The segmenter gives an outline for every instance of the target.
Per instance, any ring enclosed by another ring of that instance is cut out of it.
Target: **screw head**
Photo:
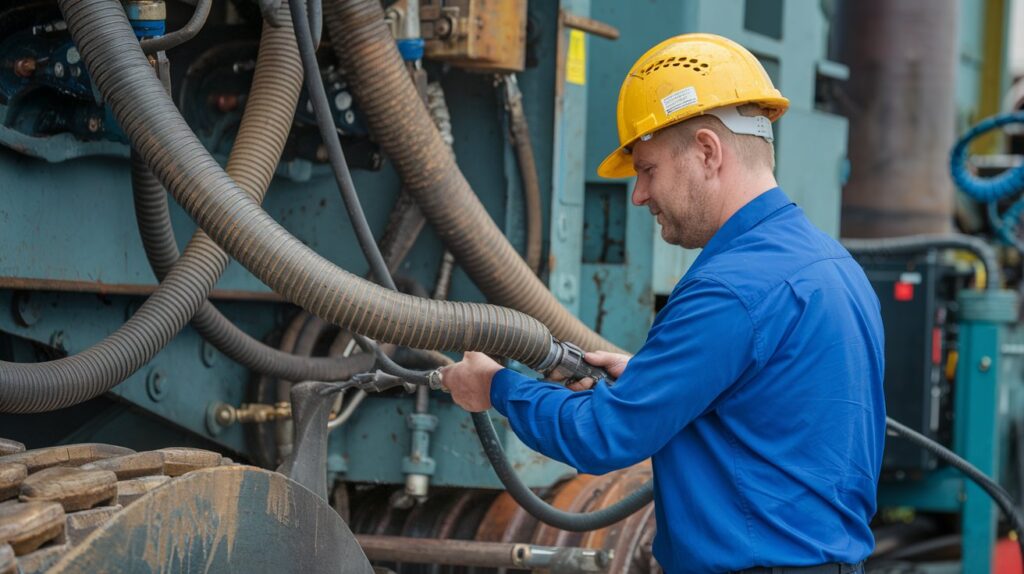
[[[64,65],[60,62],[55,62],[53,68],[53,73],[55,77],[60,78],[64,78]]]
[[[90,116],[87,121],[87,128],[90,133],[95,133],[99,132],[102,128],[102,119],[96,116]]]
[[[980,359],[978,368],[982,373],[986,373],[990,370],[992,363],[992,358],[988,356],[984,356]]]
[[[166,395],[168,386],[166,378],[162,372],[158,369],[152,369],[148,375],[146,381],[146,385],[147,393],[153,402],[159,402]]]

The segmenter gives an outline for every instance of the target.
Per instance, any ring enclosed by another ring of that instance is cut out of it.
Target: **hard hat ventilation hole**
[[[650,64],[640,72],[641,76],[647,76],[656,71],[662,68],[682,66],[684,68],[690,69],[703,75],[707,75],[709,67],[707,63],[700,62],[697,58],[677,57],[672,56],[666,59],[662,59]]]

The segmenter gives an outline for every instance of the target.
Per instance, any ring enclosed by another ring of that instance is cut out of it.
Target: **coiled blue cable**
[[[950,158],[950,168],[953,181],[965,194],[978,201],[993,204],[999,200],[1020,193],[1024,190],[1024,165],[1011,168],[996,176],[989,178],[981,178],[971,173],[967,166],[969,144],[977,137],[991,130],[1015,123],[1024,124],[1024,111],[1020,111],[987,118],[971,128],[961,137],[953,148]],[[1015,203],[999,218],[994,218],[992,222],[1001,240],[1011,245],[1019,245],[1015,230],[1020,217],[1024,212],[1024,199]],[[990,215],[995,213],[994,204],[989,210]]]

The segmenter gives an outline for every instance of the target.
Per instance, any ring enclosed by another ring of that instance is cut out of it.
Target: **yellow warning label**
[[[570,29],[568,54],[566,68],[566,79],[568,82],[580,85],[585,85],[586,77],[586,39],[583,31]]]

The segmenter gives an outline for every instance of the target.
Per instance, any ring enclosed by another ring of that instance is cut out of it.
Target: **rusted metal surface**
[[[9,544],[16,555],[28,554],[48,542],[58,539],[62,535],[65,523],[65,513],[60,504],[49,502],[28,502],[8,501],[0,504],[0,544]]]
[[[13,550],[9,544],[2,544],[0,547],[0,574],[17,574],[17,562]]]
[[[120,504],[111,506],[103,506],[66,515],[65,536],[69,544],[74,545],[79,543],[95,530],[111,519],[119,512],[124,509]]]
[[[19,499],[24,502],[50,501],[60,503],[66,512],[90,509],[94,507],[113,503],[117,494],[117,477],[112,471],[102,470],[84,470],[80,468],[62,467],[53,467],[33,474],[25,479],[21,485]]]
[[[541,568],[552,573],[599,572],[606,571],[610,555],[602,550],[559,547],[545,547],[523,544],[382,536],[358,535],[357,540],[369,559],[380,561],[401,561],[448,565],[499,568]]]
[[[527,513],[504,492],[496,495],[492,490],[462,491],[440,490],[433,493],[427,501],[410,510],[395,509],[390,503],[392,488],[379,487],[373,490],[352,493],[352,529],[359,534],[375,535],[369,541],[386,545],[369,552],[371,558],[401,574],[427,572],[422,565],[426,563],[495,568],[497,572],[522,569],[506,562],[479,564],[468,554],[460,558],[461,549],[493,549],[498,547],[459,546],[465,541],[590,549],[605,551],[609,561],[606,571],[621,574],[646,574],[661,572],[651,554],[655,523],[653,504],[605,529],[584,533],[569,533],[540,523]],[[545,497],[554,507],[573,512],[589,512],[612,505],[651,478],[650,464],[645,463],[600,477],[582,475],[564,481],[548,491]],[[419,539],[430,539],[422,547],[425,553],[417,554],[411,548],[421,548]],[[397,540],[407,540],[403,551]],[[435,559],[433,554],[435,550],[442,555]]]
[[[163,470],[165,474],[172,477],[179,476],[188,472],[220,465],[222,457],[219,453],[200,449],[179,447],[161,449],[156,451],[164,457]]]
[[[150,491],[168,482],[172,478],[165,476],[149,476],[128,480],[117,482],[117,499],[119,504],[126,506],[138,499]]]
[[[145,476],[160,475],[164,470],[164,456],[161,452],[149,451],[105,459],[86,464],[80,467],[85,470],[106,470],[114,472],[118,480],[122,481]]]
[[[98,460],[135,453],[130,449],[118,446],[98,443],[83,443],[79,444],[49,447],[24,451],[0,457],[0,464],[9,463],[17,463],[25,465],[30,474],[48,468],[56,466],[78,466]]]
[[[0,438],[0,456],[4,456],[16,453],[26,451],[24,444],[13,440]]]
[[[609,24],[588,17],[582,16],[566,10],[562,10],[560,15],[563,23],[566,27],[576,29],[597,36],[610,40],[617,40],[620,35],[619,30],[615,27]]]
[[[953,185],[948,174],[948,154],[954,142],[956,72],[958,63],[957,20],[959,5],[955,0],[868,0],[843,3],[839,22],[840,58],[850,68],[850,78],[842,92],[850,127],[849,141],[850,179],[842,193],[842,235],[849,237],[881,237],[950,231],[953,212]]]
[[[25,465],[18,463],[2,463],[0,466],[0,502],[14,497],[18,495],[22,481],[27,477],[28,473]]]
[[[93,293],[103,295],[117,295],[148,296],[153,294],[157,288],[157,284],[131,284],[105,283],[97,281],[86,281],[4,276],[0,276],[0,288],[18,290],[51,291],[81,293]],[[265,301],[276,302],[283,301],[282,297],[274,292],[214,289],[209,295],[210,299],[246,301]]]
[[[54,574],[77,572],[173,572],[192,571],[231,572],[300,572],[304,574],[334,573],[371,574],[373,570],[348,528],[336,513],[319,497],[280,474],[245,466],[230,466],[198,470],[176,479],[142,497],[109,520],[66,554],[50,571]]]
[[[527,2],[523,0],[444,0],[421,0],[420,16],[422,33],[425,40],[425,54],[428,58],[443,60],[460,67],[483,71],[523,71],[525,63]]]

